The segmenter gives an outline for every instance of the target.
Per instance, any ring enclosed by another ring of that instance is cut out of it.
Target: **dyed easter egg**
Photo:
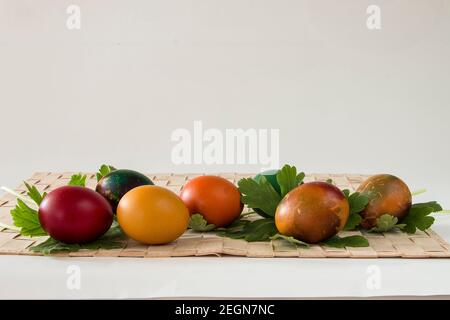
[[[397,218],[399,222],[408,215],[412,202],[412,197],[409,187],[399,178],[389,174],[379,174],[370,177],[366,180],[358,187],[357,191],[366,195],[369,196],[369,202],[365,209],[360,214],[362,217],[361,226],[365,229],[371,229],[377,225],[378,218],[385,214],[391,215]]]
[[[158,186],[150,186],[148,185],[135,188],[126,194],[121,200],[118,205],[117,214],[118,223],[125,234],[133,240],[146,244],[155,245],[168,243],[174,241],[184,233],[188,226],[190,215],[188,209],[180,198],[173,192],[165,188]]]
[[[287,236],[291,236],[299,240],[309,243],[318,243],[335,235],[344,228],[349,215],[349,204],[347,199],[340,189],[329,183],[316,181],[303,184],[289,192],[282,200],[277,207],[275,215],[275,222],[279,233]]]
[[[121,198],[129,191],[139,186],[146,185],[154,185],[150,178],[136,171],[125,169],[120,169],[111,172],[103,177],[98,183],[95,190],[101,195],[108,201],[115,212],[118,204]]]
[[[87,243],[97,239],[105,233],[111,226],[113,219],[113,214],[112,209],[108,202],[99,194],[88,188],[77,186],[64,186],[51,191],[42,201],[39,207],[38,215],[41,226],[53,239],[67,243]]]
[[[280,170],[266,170],[268,171],[264,171],[256,175],[253,179],[258,182],[260,181],[261,177],[265,177],[267,180],[278,193],[282,193],[281,192],[280,186],[277,180],[277,175],[279,171]]]

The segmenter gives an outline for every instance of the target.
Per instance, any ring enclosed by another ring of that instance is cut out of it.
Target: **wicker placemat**
[[[263,258],[268,257],[334,258],[391,258],[395,257],[408,258],[450,258],[450,245],[431,230],[410,235],[402,232],[391,232],[383,234],[376,234],[357,231],[347,232],[342,232],[340,236],[363,234],[369,241],[371,247],[359,248],[334,248],[317,245],[313,245],[308,248],[297,247],[283,240],[274,240],[270,242],[250,242],[220,237],[212,233],[199,233],[188,231],[176,241],[167,245],[147,246],[128,239],[125,248],[109,250],[82,250],[77,252],[57,254],[61,256],[110,257],[167,257],[190,256],[222,256],[226,255]],[[29,238],[7,229],[0,228],[0,254],[7,255],[39,255],[32,252],[27,248],[37,243],[44,241],[46,237]],[[72,173],[50,173],[35,173],[31,178],[25,180],[30,184],[34,185],[41,191],[48,191],[67,184]],[[306,176],[305,181],[324,181],[331,177],[338,187],[354,190],[367,176],[352,174],[311,174]],[[187,180],[200,174],[147,174],[157,184],[178,193]],[[7,194],[0,198],[0,222],[12,225],[12,221],[9,211],[17,204],[14,196]],[[218,174],[236,184],[240,178],[252,176],[251,174],[229,173]],[[94,173],[88,173],[87,186],[95,189],[96,179]],[[26,186],[22,184],[14,190],[25,195]]]

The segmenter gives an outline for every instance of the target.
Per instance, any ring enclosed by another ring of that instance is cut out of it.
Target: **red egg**
[[[104,234],[111,226],[113,219],[113,212],[111,207],[107,200],[93,190],[84,187],[74,186],[63,186],[52,191],[44,198],[39,207],[39,219],[42,227],[52,238],[67,243],[86,243],[95,240]]]

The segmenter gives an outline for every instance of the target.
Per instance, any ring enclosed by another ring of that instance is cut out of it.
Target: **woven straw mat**
[[[391,232],[383,234],[369,233],[357,231],[341,232],[340,236],[362,234],[369,240],[370,246],[361,248],[334,248],[318,245],[313,245],[308,248],[298,247],[283,240],[275,240],[268,242],[250,242],[220,237],[212,233],[197,233],[189,230],[175,242],[165,245],[149,246],[140,244],[132,240],[127,240],[125,248],[117,249],[82,250],[75,252],[56,254],[60,256],[111,257],[146,257],[213,256],[235,256],[264,258],[279,257],[314,258],[450,258],[450,245],[431,230],[410,235],[402,232]],[[34,245],[46,240],[46,236],[31,238],[23,236],[14,231],[6,229],[0,227],[0,254],[7,255],[40,255],[29,251],[30,246]],[[48,191],[67,184],[73,172],[53,173],[44,172],[35,174],[25,181],[37,187],[39,191]],[[338,187],[355,190],[358,186],[367,176],[354,174],[312,174],[306,176],[305,181],[324,181],[331,177]],[[190,179],[200,174],[147,174],[156,184],[165,187],[178,194],[184,184]],[[0,222],[11,225],[12,221],[9,211],[17,204],[14,196],[7,194],[0,197]],[[244,177],[253,176],[250,174],[224,173],[219,175],[235,183]],[[95,189],[96,179],[94,174],[88,174],[87,186]],[[14,190],[22,194],[26,193],[26,185],[22,184]]]

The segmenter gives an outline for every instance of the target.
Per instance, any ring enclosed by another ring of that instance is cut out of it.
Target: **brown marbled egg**
[[[275,215],[275,221],[278,231],[282,234],[288,236],[292,236],[297,239],[309,243],[317,243],[325,240],[337,234],[344,227],[349,215],[349,204],[347,199],[340,189],[333,185],[325,182],[310,182],[301,185],[288,193],[282,200],[278,206]]]
[[[375,226],[379,217],[385,214],[389,214],[395,216],[401,221],[408,213],[412,203],[412,196],[409,188],[403,181],[394,175],[386,174],[379,174],[370,177],[366,180],[358,187],[357,191],[366,195],[369,196],[369,202],[364,211],[360,213],[363,219],[361,225],[364,229],[369,229]]]

